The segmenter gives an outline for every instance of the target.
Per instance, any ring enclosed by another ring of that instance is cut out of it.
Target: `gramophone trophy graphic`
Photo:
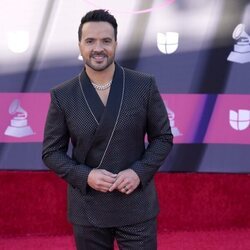
[[[245,25],[243,24],[238,24],[234,30],[232,36],[235,40],[237,40],[236,44],[234,46],[234,51],[231,52],[228,57],[227,60],[230,61],[243,64],[244,63],[250,62],[250,37],[245,31]]]
[[[9,114],[12,115],[16,115],[11,120],[10,124],[5,131],[4,135],[15,137],[23,137],[31,135],[35,134],[34,133],[32,129],[28,124],[28,119],[27,121],[28,114],[20,105],[20,104],[19,100],[15,99],[11,104],[9,107]]]
[[[172,133],[174,137],[181,136],[183,135],[176,126],[175,123],[175,115],[174,111],[169,108],[165,100],[164,102],[167,112],[170,124],[171,130]]]

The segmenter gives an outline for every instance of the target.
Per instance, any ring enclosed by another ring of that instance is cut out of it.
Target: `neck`
[[[114,73],[115,69],[115,65],[114,63],[107,68],[107,69],[100,71],[96,71],[91,68],[90,67],[86,65],[86,72],[91,81],[92,82],[101,84],[105,84],[110,81],[112,80]]]

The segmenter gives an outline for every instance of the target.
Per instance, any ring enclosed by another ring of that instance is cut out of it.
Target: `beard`
[[[114,55],[110,57],[108,57],[105,53],[101,52],[103,53],[92,53],[89,58],[85,60],[85,64],[89,67],[95,71],[103,71],[109,67],[109,66],[113,64],[114,60]],[[101,61],[101,62],[96,61],[95,56],[101,56],[104,58]]]

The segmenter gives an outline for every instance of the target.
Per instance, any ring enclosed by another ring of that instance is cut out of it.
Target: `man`
[[[84,69],[78,76],[56,87],[51,90],[51,102],[47,118],[44,136],[43,157],[44,163],[68,183],[68,217],[73,226],[77,249],[91,249],[96,250],[113,249],[114,239],[116,239],[120,249],[156,249],[156,216],[158,212],[158,204],[153,177],[171,150],[173,138],[169,124],[166,111],[153,77],[121,67],[114,60],[117,43],[117,24],[115,18],[106,10],[95,10],[88,13],[82,18],[78,33],[79,37],[79,48],[84,61]],[[67,155],[69,140],[71,141],[73,148],[71,157]],[[144,143],[146,133],[149,143],[146,149]]]

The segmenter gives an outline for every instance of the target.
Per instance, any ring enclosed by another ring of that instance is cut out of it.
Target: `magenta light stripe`
[[[176,1],[174,0],[163,0],[162,2],[158,4],[154,7],[146,9],[134,11],[125,10],[121,10],[117,9],[109,8],[110,11],[114,11],[123,13],[136,14],[142,14],[155,11],[161,9],[174,2]],[[92,1],[88,0],[86,0],[84,1],[98,8],[103,7],[99,4],[97,4]]]

